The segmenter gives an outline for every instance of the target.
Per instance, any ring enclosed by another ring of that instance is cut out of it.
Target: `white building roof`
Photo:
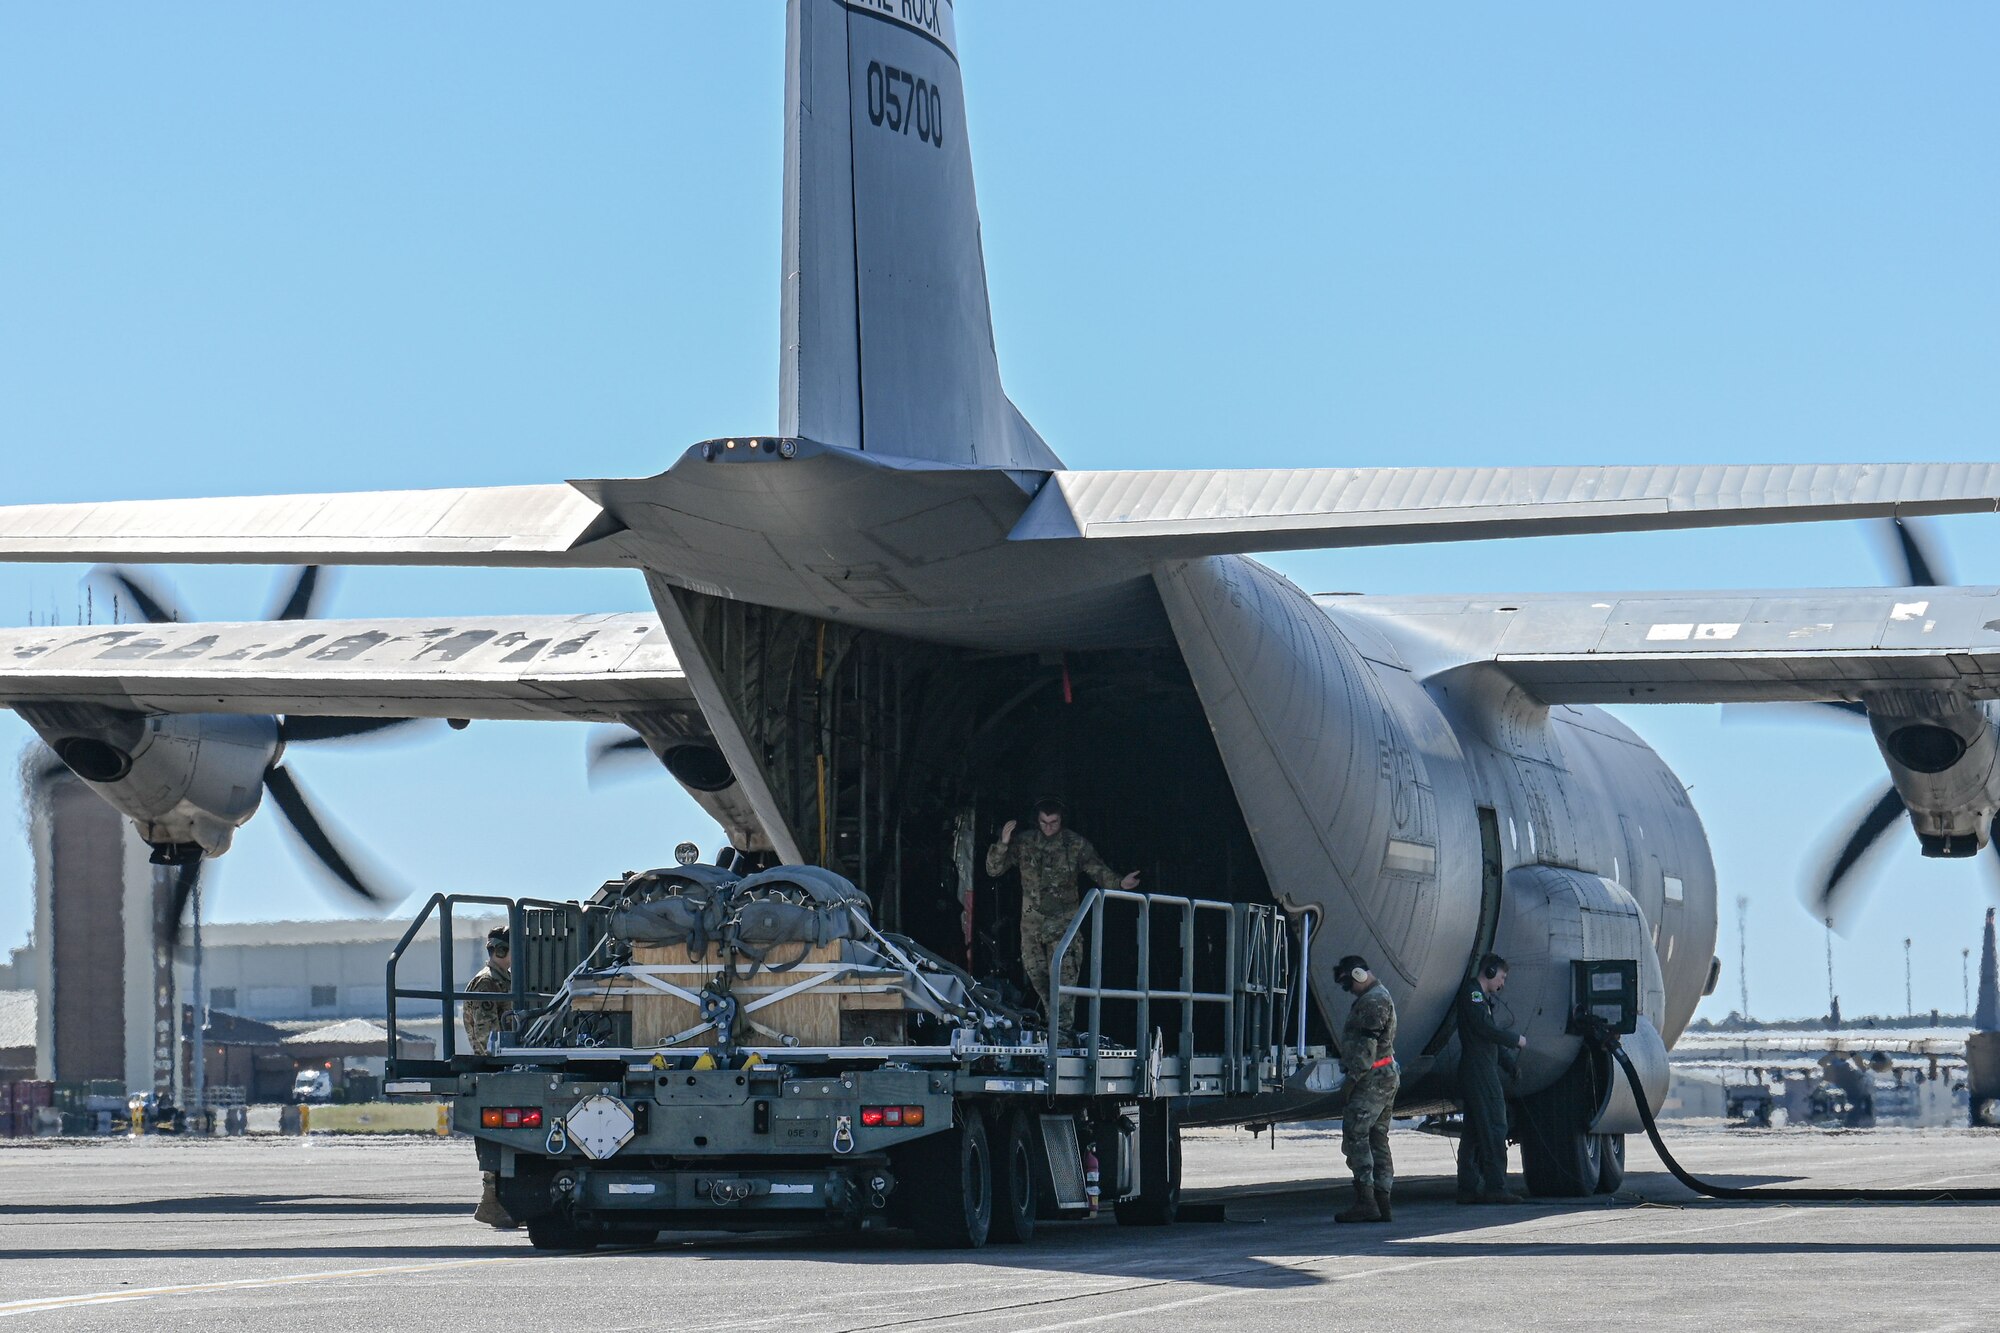
[[[202,932],[204,948],[239,946],[361,943],[391,945],[400,940],[410,923],[408,915],[383,919],[364,918],[294,921],[205,923]],[[486,932],[507,922],[504,915],[454,915],[454,939],[483,940]],[[436,917],[429,919],[416,938],[436,941],[438,930]],[[192,946],[192,936],[184,927],[181,938],[184,949]]]
[[[282,1044],[304,1046],[311,1045],[361,1043],[377,1045],[386,1050],[388,1035],[386,1026],[364,1019],[344,1020],[294,1034],[283,1039]]]
[[[0,990],[0,1049],[25,1047],[33,1048],[37,1041],[37,1006],[36,993],[32,990]]]

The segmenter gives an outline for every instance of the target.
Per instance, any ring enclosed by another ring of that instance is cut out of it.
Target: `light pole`
[[[1833,936],[1831,917],[1824,917],[1826,958],[1829,998],[1828,1016],[1830,1025],[1835,1025],[1834,1020],[1838,1005],[1837,994],[1835,990],[1834,965],[1832,943]]]
[[[205,1046],[208,1023],[208,997],[203,982],[202,912],[200,880],[197,875],[192,886],[191,901],[193,965],[192,970],[192,986],[194,993],[194,1043],[192,1077],[192,1108],[183,1108],[195,1118],[190,1128],[202,1125],[201,1117],[205,1110]]]
[[[1905,1017],[1914,1016],[1912,990],[1911,949],[1912,939],[1907,936],[1904,941],[1905,962],[1906,998]]]
[[[1736,900],[1739,941],[1739,1012],[1747,1026],[1750,1018],[1748,999],[1747,960],[1747,910],[1749,903],[1748,895],[1739,895]]]

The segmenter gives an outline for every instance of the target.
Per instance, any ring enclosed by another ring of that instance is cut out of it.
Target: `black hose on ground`
[[[1790,1202],[2000,1202],[2000,1188],[1923,1189],[1919,1188],[1853,1189],[1818,1187],[1732,1187],[1705,1181],[1689,1173],[1674,1159],[1662,1139],[1635,1066],[1614,1039],[1607,1043],[1611,1054],[1624,1071],[1648,1137],[1660,1159],[1677,1180],[1695,1192],[1717,1199]]]

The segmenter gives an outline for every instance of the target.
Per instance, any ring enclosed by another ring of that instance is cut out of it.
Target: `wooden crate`
[[[903,1011],[907,1001],[899,987],[901,972],[858,969],[851,975],[774,1002],[740,1017],[737,1041],[749,1045],[775,1045],[779,1041],[759,1028],[794,1038],[802,1046],[842,1045],[843,1012]],[[609,993],[576,996],[572,1006],[580,1010],[631,1013],[633,1046],[641,1048],[669,1048],[670,1038],[700,1023],[699,1011],[692,1002],[648,986],[640,976],[623,975],[608,979]],[[828,969],[841,966],[839,942],[810,950],[799,966],[776,974],[760,967],[747,981],[739,979],[732,989],[742,1008]],[[654,969],[663,981],[694,992],[720,967],[719,953],[712,949],[704,962],[691,962],[685,947],[634,948],[632,964]],[[702,1048],[714,1043],[713,1029],[675,1044],[680,1048]],[[878,1021],[847,1024],[851,1030],[888,1030]],[[796,946],[781,946],[774,954],[781,962],[796,954]]]

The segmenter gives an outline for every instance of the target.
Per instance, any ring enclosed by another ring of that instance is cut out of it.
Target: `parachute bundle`
[[[729,897],[729,916],[725,928],[735,949],[754,963],[774,972],[785,972],[805,959],[812,949],[839,941],[868,939],[870,904],[865,895],[847,879],[815,865],[783,866],[747,877],[736,885]],[[784,962],[771,964],[766,961],[773,951],[783,944],[798,943],[797,955]]]
[[[691,959],[705,957],[711,943],[720,940],[728,914],[726,902],[739,877],[712,866],[692,865],[648,871],[628,878],[612,897],[608,930],[611,937],[628,952],[632,946],[685,946]]]
[[[753,973],[760,965],[780,973],[798,965],[813,949],[840,941],[869,939],[870,905],[865,895],[847,879],[821,867],[805,865],[779,867],[742,878],[712,866],[691,865],[650,871],[631,877],[614,891],[608,928],[611,937],[628,950],[632,947],[685,946],[691,959],[703,959],[714,944],[750,959]],[[781,963],[766,964],[773,951],[786,944],[798,944],[797,955]]]

